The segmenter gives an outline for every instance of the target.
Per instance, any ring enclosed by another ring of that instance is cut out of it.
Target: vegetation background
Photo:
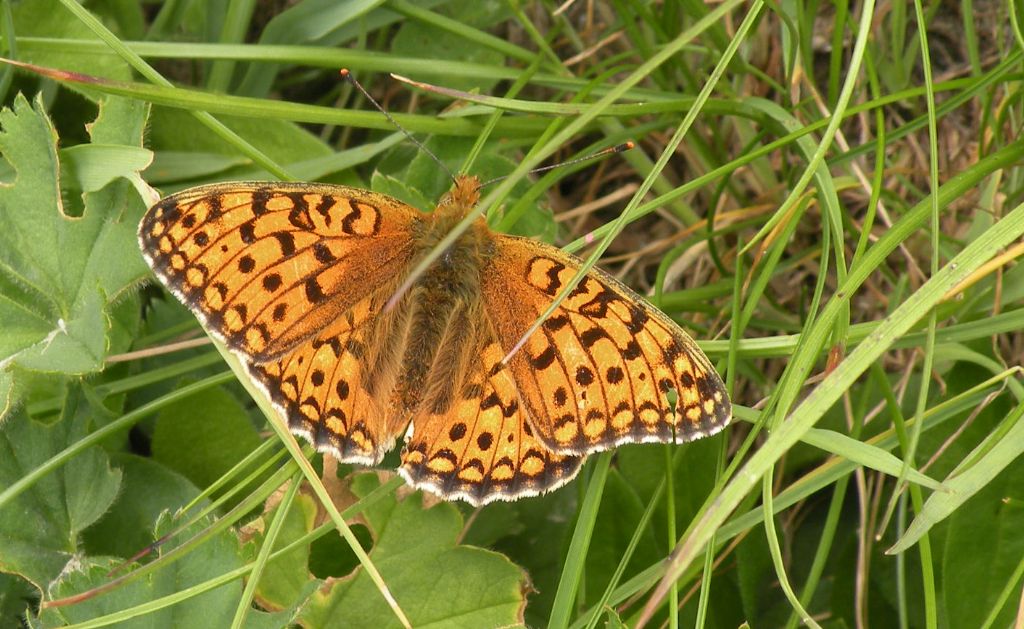
[[[0,0],[2,56],[62,71],[0,69],[0,390],[0,626],[151,626],[646,626],[1003,627],[1024,622],[1023,382],[1024,270],[1015,261],[1023,252],[1020,3],[903,3],[580,0],[562,7],[547,1],[115,0]],[[683,322],[725,374],[735,405],[736,422],[721,436],[682,447],[633,446],[593,457],[576,482],[544,497],[474,509],[411,494],[386,470],[367,472],[314,457],[315,471],[272,426],[187,311],[152,281],[133,234],[155,186],[164,194],[201,182],[290,178],[371,186],[429,210],[449,181],[336,74],[348,67],[409,131],[428,142],[454,171],[475,153],[474,173],[512,176],[489,209],[491,225],[588,252],[607,246],[601,264]],[[628,141],[639,147],[622,155],[527,177],[528,168]],[[457,98],[400,84],[388,72],[475,94]]]

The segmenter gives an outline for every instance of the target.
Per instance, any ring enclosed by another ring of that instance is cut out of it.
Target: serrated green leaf
[[[109,346],[109,305],[149,273],[136,246],[135,227],[143,205],[132,183],[141,185],[138,170],[148,162],[140,146],[148,107],[118,98],[101,100],[98,119],[89,127],[93,138],[104,143],[99,146],[87,145],[71,150],[86,186],[77,188],[75,178],[57,179],[61,167],[56,148],[57,136],[39,100],[32,105],[20,94],[11,109],[0,111],[0,150],[17,173],[13,185],[0,188],[0,269],[6,289],[0,301],[0,320],[7,333],[0,345],[0,367],[69,374],[85,374],[102,368]],[[113,153],[134,156],[128,160],[103,162]],[[63,196],[61,183],[70,185]],[[83,211],[73,211],[77,203]]]
[[[111,463],[121,471],[123,480],[115,502],[96,523],[87,529],[83,535],[83,544],[89,555],[131,557],[152,542],[152,531],[161,513],[176,510],[194,498],[200,491],[183,476],[150,459],[128,454],[111,454]]]
[[[133,580],[107,593],[86,599],[71,605],[47,609],[39,616],[43,626],[62,626],[68,623],[82,622],[171,595],[240,567],[245,560],[237,539],[230,532],[225,531],[212,537],[181,558],[164,566],[145,579]],[[229,627],[242,590],[241,580],[236,580],[144,615],[117,623],[117,627]],[[109,582],[109,571],[123,562],[121,558],[89,557],[71,566],[50,586],[48,598],[57,599],[81,593]],[[212,522],[208,519],[189,527],[165,543],[161,548],[173,548],[177,541],[190,538]],[[161,517],[152,538],[157,539],[178,527],[181,523],[170,517]]]
[[[98,144],[93,143],[75,146],[61,151],[60,156],[66,169],[64,173],[73,176],[77,187],[85,192],[95,192],[127,173],[133,174],[138,179],[138,172],[147,168],[152,160],[152,153],[146,149],[131,146]]]
[[[42,589],[61,572],[79,549],[79,534],[102,515],[114,500],[120,485],[121,471],[110,469],[106,453],[94,446],[71,459],[64,465],[0,508],[0,571],[20,574]],[[0,432],[0,486],[6,487],[36,468],[85,434],[92,413],[76,389],[67,395],[61,419],[48,426],[30,419],[23,410],[13,413]]]
[[[101,368],[106,349],[105,338],[107,323],[103,309],[105,300],[99,292],[86,292],[81,301],[74,304],[66,319],[60,316],[48,324],[52,326],[43,336],[23,349],[7,357],[0,366],[15,365],[24,369],[42,372],[76,374],[87,373]],[[20,330],[18,336],[24,336],[27,332]]]

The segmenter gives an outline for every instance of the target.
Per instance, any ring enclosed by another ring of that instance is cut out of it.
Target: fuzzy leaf
[[[0,571],[20,574],[42,589],[61,572],[79,550],[79,534],[100,517],[114,500],[120,485],[121,472],[110,468],[107,456],[100,447],[92,447],[79,454],[0,508]],[[24,476],[85,435],[87,425],[92,413],[76,390],[67,396],[62,418],[49,426],[30,419],[24,411],[14,413],[0,431],[0,487],[7,487]]]
[[[48,609],[41,614],[40,621],[45,626],[61,626],[65,624],[82,622],[176,593],[239,567],[244,563],[244,556],[237,539],[225,530],[205,541],[183,557],[162,567],[147,578],[134,580],[110,592],[67,606]],[[242,591],[242,583],[236,580],[124,623],[118,623],[118,627],[229,627]],[[109,582],[109,571],[123,562],[120,558],[91,557],[74,563],[50,586],[48,599],[56,599],[81,593]],[[207,518],[170,539],[163,547],[169,549],[198,533],[213,522]],[[156,539],[174,530],[181,523],[169,517],[161,517],[152,539]]]
[[[120,99],[101,100],[99,118],[89,127],[93,140],[106,147],[100,152],[109,156],[113,150],[133,158],[106,162],[86,148],[76,149],[78,173],[88,173],[89,193],[71,185],[62,196],[62,183],[75,184],[75,176],[62,181],[56,133],[38,100],[32,105],[20,94],[11,109],[0,111],[0,151],[17,173],[12,185],[0,188],[0,283],[5,289],[0,300],[0,321],[6,333],[0,344],[0,369],[19,368],[52,373],[83,374],[101,369],[109,349],[109,305],[149,274],[136,245],[135,227],[144,206],[129,179],[139,183],[140,149],[147,106]]]
[[[199,487],[206,487],[222,476],[260,444],[260,438],[248,415],[238,401],[223,388],[214,388],[168,405],[158,415],[153,433],[152,446],[154,459],[185,476]]]

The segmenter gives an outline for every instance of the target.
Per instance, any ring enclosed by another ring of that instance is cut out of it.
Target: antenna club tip
[[[622,152],[634,149],[636,147],[636,143],[632,141],[628,141],[623,143],[616,146],[615,148],[615,152]]]
[[[338,71],[341,76],[341,77],[346,79],[350,77],[350,72],[348,68],[342,68]]]

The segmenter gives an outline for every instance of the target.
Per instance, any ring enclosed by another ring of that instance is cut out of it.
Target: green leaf
[[[253,173],[254,166],[250,160],[239,157],[238,147],[213,134],[187,111],[157,106],[153,111],[148,139],[150,145],[160,155],[168,152],[180,162],[188,154],[198,161],[189,163],[187,168],[158,173],[159,179],[176,182],[214,179],[229,180],[242,176],[248,179],[269,179],[270,175],[260,169]],[[329,146],[301,126],[292,122],[268,117],[260,118],[220,115],[217,120],[281,164],[293,164],[317,158],[330,156],[334,153]]]
[[[0,425],[2,425],[4,419],[13,407],[15,400],[15,393],[13,376],[10,372],[4,371],[0,371]]]
[[[131,557],[152,542],[152,530],[162,512],[176,510],[196,497],[200,491],[183,476],[152,460],[129,454],[118,453],[111,455],[111,462],[122,472],[123,480],[115,502],[103,516],[83,533],[83,545],[89,555]]]
[[[39,617],[44,625],[51,626],[82,622],[171,595],[242,566],[245,560],[238,541],[228,530],[212,537],[178,560],[167,564],[146,578],[131,581],[107,593],[85,599],[72,605],[46,609]],[[119,622],[117,627],[229,627],[242,590],[241,580],[236,580],[196,595],[191,595],[172,605],[149,613],[136,619]],[[49,587],[50,598],[56,599],[81,593],[109,582],[109,571],[123,562],[120,558],[89,557],[71,566]],[[212,523],[207,519],[187,528],[160,548],[173,548],[178,541],[188,539]],[[169,517],[162,517],[158,523],[152,539],[157,539],[175,529],[181,523]]]
[[[677,531],[682,531],[692,519],[713,489],[715,481],[714,472],[722,437],[713,437],[673,447],[673,456],[677,458],[673,483]],[[651,445],[624,445],[617,450],[617,469],[628,484],[636,490],[642,502],[649,501],[665,472],[664,454]],[[668,551],[666,520],[667,514],[664,501],[656,509],[652,522],[656,528],[656,537],[662,550]]]
[[[500,513],[510,513],[507,534],[491,546],[495,549],[512,558],[527,570],[535,593],[530,596],[526,612],[527,626],[546,626],[558,587],[563,565],[571,539],[578,506],[576,498],[580,491],[579,480],[574,480],[569,485],[554,492],[504,505],[497,505]],[[470,529],[471,535],[479,520],[489,516],[489,511],[493,505],[488,505]]]
[[[30,2],[13,3],[14,26],[18,37],[39,37],[81,40],[92,42],[98,41],[98,37],[82,21],[74,19],[59,0],[34,0]],[[131,68],[125,61],[109,50],[96,51],[86,54],[59,46],[29,47],[19,54],[19,60],[60,69],[121,80],[129,80],[132,76]]]
[[[186,477],[199,487],[207,487],[227,472],[261,443],[255,427],[241,404],[225,388],[219,387],[206,390],[166,406],[157,417],[152,438],[153,458]]]
[[[587,554],[585,590],[588,605],[597,603],[608,584],[635,532],[645,507],[636,491],[618,470],[612,469],[609,473],[594,527],[590,548]],[[640,541],[624,574],[625,579],[659,560],[653,527],[647,527],[641,534]],[[657,459],[660,448],[648,446],[643,448],[647,457]]]
[[[113,502],[120,486],[121,472],[110,468],[107,456],[99,447],[93,447],[71,459],[54,473],[45,477],[0,509],[0,571],[20,574],[45,592],[46,585],[60,573],[79,550],[79,534],[98,519]],[[0,486],[7,487],[86,434],[87,424],[92,414],[79,391],[75,390],[67,395],[61,419],[49,426],[30,419],[23,409],[11,415],[0,432]]]
[[[197,151],[184,151],[164,150],[156,153],[152,163],[145,173],[146,180],[157,187],[168,182],[186,181],[206,177],[211,177],[222,175],[233,168],[246,166],[250,164],[249,160],[241,156],[232,156],[213,152]]]
[[[308,564],[311,552],[310,546],[301,546],[287,554],[271,561],[267,564],[257,589],[257,594],[262,606],[271,609],[283,609],[303,599],[304,589],[311,581],[318,581],[309,573]],[[314,497],[307,495],[297,495],[287,515],[277,539],[277,547],[283,547],[316,527],[317,504]],[[274,515],[272,513],[260,519],[253,525],[259,529],[258,539],[262,539],[265,532],[264,523]]]
[[[31,584],[24,580],[11,575],[0,573],[0,626],[11,627],[22,627],[22,621],[29,607],[29,603],[37,594],[33,592]]]
[[[60,156],[66,169],[65,173],[73,176],[78,188],[86,192],[96,192],[118,178],[130,174],[135,181],[142,181],[137,173],[147,168],[152,160],[152,153],[144,148],[119,145],[108,145],[92,143],[75,146],[61,151]]]
[[[971,499],[989,483],[998,478],[1016,461],[1024,450],[1024,423],[1020,420],[1024,412],[1024,403],[1007,408],[1002,401],[997,401],[979,414],[979,420],[970,425],[962,437],[952,442],[946,456],[938,460],[935,468],[949,474],[943,481],[943,490],[931,494],[904,533],[886,552],[892,554],[906,551],[924,535],[952,514],[958,513]],[[970,381],[970,371],[959,368],[952,372],[957,388]],[[936,442],[946,434],[942,432],[928,436],[930,441]],[[1000,422],[1005,423],[1009,428],[1000,427]],[[955,467],[950,470],[946,469],[955,462]],[[967,448],[971,443],[978,443],[972,448]]]
[[[764,542],[764,527],[757,527],[739,543],[736,552],[736,581],[739,607],[742,611],[742,618],[762,618],[771,607],[783,600],[776,589],[777,579],[768,549]]]
[[[137,153],[132,161],[89,167],[91,188],[100,180],[117,181],[90,193],[72,188],[62,197],[56,133],[38,100],[32,105],[20,94],[11,109],[0,111],[0,151],[16,171],[14,184],[0,189],[0,276],[6,289],[0,303],[0,321],[8,333],[0,343],[0,369],[16,367],[53,373],[85,374],[102,368],[108,349],[109,305],[149,274],[136,245],[135,227],[143,208],[138,194],[125,179],[140,181],[137,170],[142,161],[138,159],[147,106],[115,98],[100,102],[100,115],[90,129],[93,139],[107,146],[107,152],[118,146]],[[77,202],[83,207],[81,213],[71,210]],[[77,161],[96,164],[95,157]]]
[[[1024,522],[1024,509],[1021,504],[1019,489],[1024,481],[1024,466],[1018,461],[1009,467],[951,515],[943,557],[944,584],[942,594],[948,613],[948,627],[976,625],[981,617],[989,610],[1014,573],[1024,555],[1024,538],[1020,535]],[[1017,604],[1015,596],[1012,602],[1006,605],[994,626],[1012,626]]]
[[[391,49],[394,54],[411,58],[427,58],[437,60],[449,60],[497,66],[504,65],[503,55],[498,51],[484,47],[467,38],[458,36],[444,28],[415,19],[403,22],[397,33],[391,41]],[[506,3],[473,1],[449,2],[442,12],[456,17],[461,25],[468,30],[474,26],[486,27],[502,20],[509,12]],[[489,92],[500,79],[496,78],[489,81],[478,78],[465,78],[450,76],[444,83],[444,87],[463,91],[475,89]]]
[[[370,555],[399,604],[415,627],[482,627],[520,625],[528,582],[526,574],[501,554],[461,544],[457,541],[463,526],[462,515],[452,503],[441,503],[428,508],[422,506],[421,494],[415,493],[399,501],[392,494],[374,503],[362,516],[374,539]],[[302,612],[301,621],[308,626],[382,627],[400,626],[377,589],[360,567],[346,577],[326,580]],[[280,564],[274,577],[279,582],[273,587],[282,587],[286,578],[293,579],[295,584],[311,578],[299,556],[288,564]],[[352,479],[352,492],[362,498],[380,484],[375,474],[359,474]],[[313,520],[303,507],[303,527],[312,528]],[[288,577],[280,570],[291,570],[292,576]],[[457,569],[441,569],[446,566],[457,566]]]
[[[338,44],[340,39],[330,37],[351,23],[365,25],[366,13],[383,4],[382,0],[354,0],[342,4],[334,0],[307,0],[294,5],[274,16],[263,29],[260,35],[260,44],[301,44],[317,42],[324,45]],[[247,73],[238,91],[248,94],[265,94],[272,85],[280,66],[268,64],[255,64]]]

